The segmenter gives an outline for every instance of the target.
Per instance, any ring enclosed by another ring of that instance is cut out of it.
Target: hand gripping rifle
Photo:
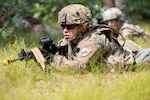
[[[20,60],[20,61],[25,60],[26,62],[30,59],[34,59],[36,58],[39,63],[41,59],[42,61],[44,58],[48,59],[52,59],[53,55],[57,52],[61,55],[66,55],[68,49],[66,48],[68,48],[67,45],[63,46],[55,46],[57,45],[53,44],[53,40],[49,37],[42,37],[41,39],[40,37],[40,42],[39,42],[42,47],[43,48],[35,48],[28,52],[27,52],[23,49],[22,48],[19,54],[18,52],[18,58],[12,59],[13,60],[7,59],[3,60],[4,65],[8,65],[12,62],[14,62]],[[41,58],[44,57],[43,59]]]

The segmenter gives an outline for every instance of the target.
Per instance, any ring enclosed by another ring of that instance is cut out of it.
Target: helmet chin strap
[[[78,32],[74,37],[70,38],[64,38],[69,42],[74,41],[74,40],[79,38],[80,40],[82,38],[82,34],[80,29],[80,25],[79,24]]]

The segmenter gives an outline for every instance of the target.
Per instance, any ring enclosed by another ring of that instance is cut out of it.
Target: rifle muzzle
[[[5,66],[6,66],[10,64],[11,62],[11,60],[5,59],[4,58],[3,63]]]
[[[21,59],[19,58],[17,58],[12,60],[6,59],[3,60],[3,64],[6,66],[10,64],[12,62],[14,62]]]

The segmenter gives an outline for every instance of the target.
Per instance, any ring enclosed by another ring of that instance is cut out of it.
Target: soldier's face
[[[69,39],[70,38],[74,38],[78,33],[78,25],[61,25],[63,29],[63,32],[64,38]]]
[[[106,23],[111,27],[117,29],[115,30],[120,30],[120,21],[116,19],[112,19],[114,20],[110,20]]]

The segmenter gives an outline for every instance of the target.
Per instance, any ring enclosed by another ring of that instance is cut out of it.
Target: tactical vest
[[[117,39],[117,36],[120,35],[124,41],[125,41],[124,37],[115,29],[107,25],[102,25],[104,24],[96,26],[95,26],[93,30],[97,30],[95,31],[102,33],[100,34],[105,34],[105,36],[110,40],[108,41],[112,42],[112,46],[113,44],[112,49],[116,50],[116,49],[121,51],[122,53],[123,49],[122,51],[123,47],[124,44],[120,45],[120,44]]]
[[[104,45],[104,47],[104,48],[108,50],[104,50],[98,52],[100,53],[97,52],[96,54],[92,55],[91,59],[89,59],[89,61],[96,62],[98,58],[96,57],[101,57],[101,55],[103,59],[99,59],[102,60],[108,65],[111,65],[116,66],[112,63],[114,63],[114,61],[108,61],[109,56],[112,55],[110,56],[116,55],[112,58],[118,57],[120,59],[120,56],[123,60],[117,60],[116,61],[117,63],[121,63],[122,67],[123,66],[125,65],[123,61],[124,61],[124,60],[123,49],[121,45],[120,45],[116,39],[116,35],[119,35],[119,32],[112,28],[106,25],[97,25],[90,28],[89,32],[84,35],[88,35],[87,36],[83,36],[83,39],[80,40],[82,41],[84,38],[84,37],[87,38],[87,37],[90,38],[90,35],[93,36],[93,34],[103,35],[105,36],[108,41],[109,39],[110,46],[108,48],[105,46],[105,42],[104,44],[102,42],[102,49]],[[90,53],[90,48],[84,48],[86,47],[82,48],[83,47],[79,48],[80,51],[84,51],[84,49],[86,49],[85,52],[81,52],[84,54],[79,54],[78,52],[76,56],[74,55],[77,51],[76,48],[77,48],[83,45],[88,45],[86,44],[82,44],[87,42],[81,42],[79,43],[81,44],[76,46],[78,47],[75,47],[75,49],[69,48],[70,47],[72,46],[68,46],[68,51],[68,55],[67,55],[70,60],[72,60],[77,56],[77,59],[83,56],[85,57],[85,60],[82,60],[86,62],[88,61],[88,59],[87,60],[85,56],[87,51],[88,54],[88,50]],[[68,43],[67,42],[64,38],[60,43],[59,45],[63,45]],[[95,47],[91,49],[95,50],[93,49],[96,47],[92,46]],[[68,45],[70,45],[69,42]],[[96,60],[94,60],[95,58]],[[114,58],[113,60],[115,60]],[[99,62],[101,62],[100,60]],[[89,43],[90,45],[90,42]],[[110,64],[111,63],[113,64]]]
[[[116,67],[120,66],[124,68],[128,67],[127,66],[128,61],[129,62],[131,62],[129,63],[134,62],[133,59],[132,55],[130,51],[129,49],[129,51],[124,49],[125,40],[123,36],[116,30],[115,29],[110,27],[106,25],[98,25],[100,26],[95,26],[94,30],[99,30],[96,32],[100,32],[101,34],[105,34],[107,38],[108,38],[111,43],[111,48],[109,52],[107,53],[106,54],[104,58],[105,58],[106,63],[108,67],[116,68]],[[118,36],[122,37],[123,41],[123,43],[121,44],[118,42],[117,37]]]

